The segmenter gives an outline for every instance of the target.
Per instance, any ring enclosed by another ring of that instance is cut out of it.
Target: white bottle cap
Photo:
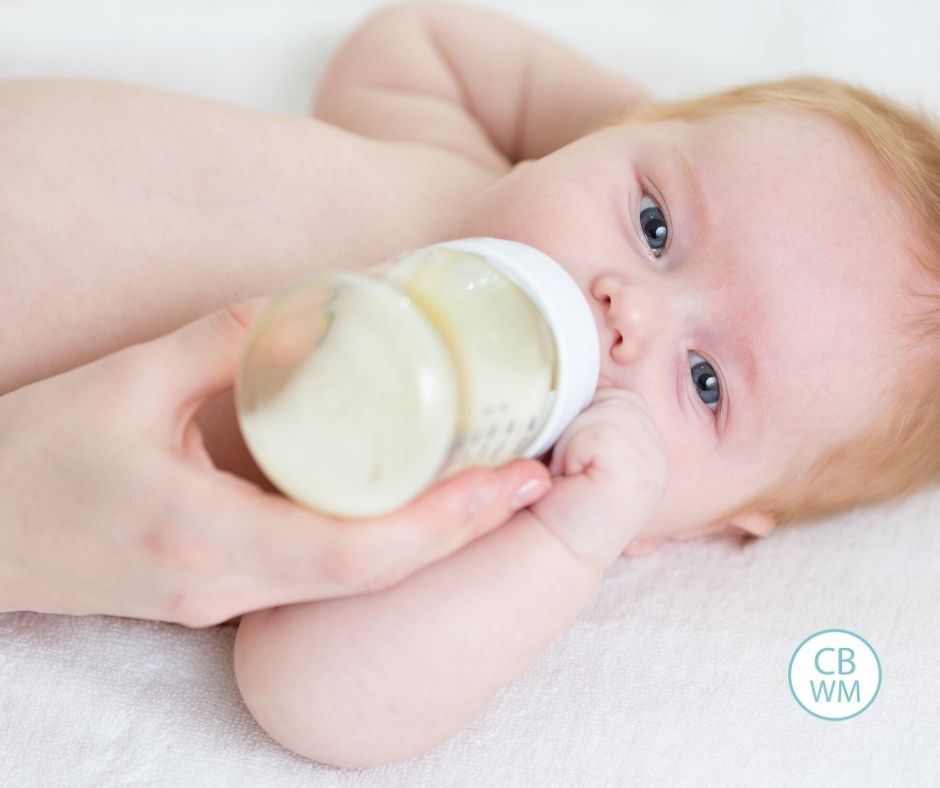
[[[575,417],[590,404],[597,387],[599,372],[599,339],[594,319],[586,299],[579,286],[560,264],[542,251],[521,242],[488,237],[472,237],[439,243],[425,248],[445,248],[481,255],[532,299],[543,315],[555,339],[558,368],[558,388],[546,424],[521,456],[528,458],[538,457],[552,447]]]

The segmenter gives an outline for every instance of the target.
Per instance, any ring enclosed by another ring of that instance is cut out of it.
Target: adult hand
[[[194,416],[201,403],[231,387],[242,343],[267,298],[241,301],[163,337],[123,349],[93,362],[0,396],[0,609],[76,615],[103,614],[176,622],[192,627],[211,626],[248,611],[296,602],[353,594],[389,586],[508,520],[515,509],[532,502],[532,498],[509,503],[516,489],[531,479],[549,480],[548,470],[536,460],[517,461],[496,470],[470,469],[435,486],[399,511],[375,519],[351,521],[321,515],[213,466]]]

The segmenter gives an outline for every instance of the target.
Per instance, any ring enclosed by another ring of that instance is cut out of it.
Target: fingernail
[[[547,489],[549,485],[545,479],[539,478],[535,478],[527,481],[518,488],[513,495],[510,501],[510,505],[513,510],[522,508],[532,503],[542,496]]]

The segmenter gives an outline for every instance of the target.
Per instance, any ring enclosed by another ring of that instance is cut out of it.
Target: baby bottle
[[[497,467],[518,457],[536,458],[551,448],[574,417],[592,401],[599,373],[599,341],[591,311],[577,284],[559,264],[536,248],[514,241],[479,237],[443,242],[412,251],[360,273],[315,273],[295,281],[274,296],[253,325],[241,353],[235,383],[235,401],[240,428],[249,451],[270,481],[287,496],[312,509],[341,517],[369,517],[395,510],[438,481],[471,467]]]

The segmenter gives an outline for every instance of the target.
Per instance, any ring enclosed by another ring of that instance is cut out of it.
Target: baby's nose
[[[625,282],[614,276],[606,276],[599,279],[594,286],[592,294],[602,302],[605,322],[614,335],[609,352],[618,362],[627,363],[634,361],[645,352],[654,336],[663,331],[667,317],[667,310],[663,295],[658,288],[643,284]]]

